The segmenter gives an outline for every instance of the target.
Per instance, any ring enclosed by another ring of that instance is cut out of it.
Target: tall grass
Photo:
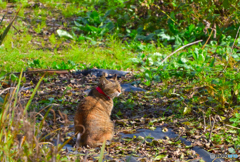
[[[1,111],[0,116],[0,161],[48,161],[55,158],[59,154],[59,150],[67,143],[65,143],[58,148],[49,142],[40,142],[41,134],[41,130],[43,126],[41,123],[39,127],[35,121],[37,113],[34,112],[28,113],[28,109],[35,94],[43,78],[40,79],[33,92],[30,99],[24,108],[23,103],[21,100],[21,92],[20,87],[22,75],[22,71],[17,85],[17,86],[10,89],[9,88],[10,92],[6,95]],[[51,106],[42,120],[42,122],[44,121],[51,108]],[[58,151],[52,151],[56,149]]]
[[[21,98],[21,84],[23,69],[20,74],[18,82],[16,86],[13,86],[4,90],[0,91],[0,95],[5,91],[9,91],[6,95],[0,111],[0,161],[54,161],[54,162],[68,159],[66,155],[61,152],[63,148],[69,141],[73,139],[74,135],[69,138],[62,144],[60,146],[58,141],[56,145],[50,142],[42,142],[46,136],[56,134],[61,128],[54,130],[47,135],[42,134],[42,128],[44,127],[44,123],[50,111],[55,111],[49,105],[41,110],[41,113],[47,108],[44,116],[41,115],[42,119],[40,123],[36,123],[36,118],[40,113],[40,112],[29,111],[29,108],[40,85],[40,84],[44,77],[44,75],[42,76],[34,89],[32,94],[29,100],[25,105]],[[105,147],[105,142],[101,149],[99,160],[100,162],[103,160]],[[57,137],[59,142],[59,134]]]

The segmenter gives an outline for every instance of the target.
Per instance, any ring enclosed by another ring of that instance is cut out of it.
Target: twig
[[[0,90],[0,95],[2,95],[5,91],[10,90],[15,88],[17,87],[10,87],[5,89],[1,91]]]
[[[226,124],[226,126],[237,129],[240,129],[240,128],[239,128]]]
[[[209,142],[211,142],[212,132],[214,127],[215,121],[215,117],[214,117],[212,126],[211,127],[210,133],[209,136]]]
[[[47,108],[51,106],[59,106],[59,104],[50,104],[48,105],[41,110],[37,113],[36,113],[35,117],[38,115]]]
[[[203,127],[204,129],[203,131],[205,134],[206,130],[206,124],[205,115],[203,114],[204,125]]]
[[[211,122],[211,115],[209,115],[209,119],[210,127],[212,125]]]
[[[17,34],[21,34],[19,30],[16,29],[14,25],[11,26],[19,33]]]
[[[53,109],[49,110],[53,113],[54,121],[54,126],[56,126],[56,114],[54,110]]]
[[[237,33],[235,37],[235,39],[231,49],[230,57],[232,55],[233,51],[233,50],[235,43],[236,40],[239,32],[240,26],[239,27]],[[226,66],[225,66],[223,71],[225,71],[229,63],[230,56],[227,62]],[[220,71],[220,73],[221,73],[221,72]]]
[[[235,37],[235,39],[231,49],[232,52],[235,44],[235,42],[236,40],[239,32],[240,26],[239,27],[237,33]]]
[[[213,28],[206,42],[203,46],[202,49],[204,49],[204,48],[210,39],[212,35],[213,31]]]
[[[177,52],[186,47],[191,45],[196,44],[204,40],[199,40],[194,42],[193,42],[183,46],[178,49],[166,57],[161,63],[163,63],[170,57]]]

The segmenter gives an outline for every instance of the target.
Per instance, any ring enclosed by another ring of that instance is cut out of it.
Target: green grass
[[[32,23],[27,25],[22,20],[26,17],[23,12],[29,11],[27,4],[23,3],[23,7],[19,13],[20,17],[14,24],[18,31],[13,28],[10,30],[0,49],[0,69],[2,73],[11,72],[18,72],[23,68],[25,69],[29,67],[47,69],[76,69],[91,68],[95,67],[100,68],[125,70],[135,68],[130,60],[138,55],[139,52],[144,52],[146,54],[156,52],[170,53],[169,49],[162,48],[162,44],[153,45],[149,43],[144,43],[136,42],[126,43],[114,35],[109,34],[102,42],[102,40],[98,41],[93,45],[92,41],[86,40],[78,41],[72,40],[66,44],[66,39],[58,37],[56,33],[44,38],[42,37],[41,32],[49,29],[50,27],[46,25],[47,16],[54,17],[59,17],[59,12],[49,13],[49,10],[54,9],[60,10],[64,12],[64,9],[72,11],[68,13],[74,14],[75,12],[79,12],[78,4],[70,3],[66,4],[56,3],[46,3],[49,8],[38,9],[37,7],[31,11]],[[9,23],[3,22],[2,26],[6,27]],[[39,19],[43,21],[40,24],[35,21]],[[28,30],[33,30],[36,34],[29,33]],[[4,28],[0,28],[0,33],[3,32]],[[17,4],[16,8],[19,8],[19,2]],[[4,8],[7,6],[0,6],[0,8]],[[60,13],[67,17],[69,17],[63,14],[65,13]]]
[[[114,69],[125,70],[128,68],[134,68],[130,59],[136,57],[137,53],[133,51],[132,47],[128,47],[119,40],[111,40],[103,45],[106,47],[101,47],[101,45],[92,45],[89,41],[78,43],[79,44],[73,42],[60,50],[54,49],[50,50],[46,49],[39,49],[30,42],[33,38],[28,34],[24,35],[25,39],[20,39],[21,36],[14,36],[10,33],[7,40],[4,41],[4,46],[0,48],[0,54],[1,56],[0,61],[0,65],[1,71],[11,72],[15,71],[19,71],[23,68],[25,69],[30,66],[37,68],[45,68],[56,69],[56,65],[64,63],[66,64],[70,60],[76,64],[76,67],[82,69],[82,68],[91,67],[95,66],[99,68],[110,68]],[[153,47],[144,53],[158,52],[162,52],[164,49]],[[38,63],[34,64],[34,60],[38,60]],[[14,41],[12,37],[16,37],[14,39],[20,41]]]
[[[234,114],[238,109],[240,98],[238,94],[240,87],[238,83],[240,77],[239,72],[239,64],[240,56],[236,48],[231,52],[232,43],[239,47],[240,39],[234,40],[237,30],[236,23],[225,30],[221,31],[221,25],[217,29],[217,39],[210,36],[210,40],[205,47],[203,45],[209,36],[211,29],[208,30],[208,34],[203,33],[205,27],[201,22],[205,14],[203,14],[208,6],[200,6],[201,12],[198,19],[186,23],[193,14],[189,14],[189,12],[182,12],[186,19],[178,20],[175,16],[181,11],[186,10],[184,8],[173,6],[173,13],[165,13],[162,17],[150,16],[146,19],[138,17],[144,16],[140,12],[146,11],[146,7],[142,6],[138,3],[139,10],[135,12],[126,2],[126,6],[130,10],[123,10],[125,4],[120,1],[114,1],[116,7],[110,3],[99,0],[89,2],[85,1],[78,2],[75,0],[68,1],[62,0],[60,2],[56,0],[50,2],[46,0],[39,1],[45,3],[48,8],[35,8],[29,9],[30,5],[22,1],[23,7],[19,14],[20,18],[13,24],[19,32],[12,28],[0,48],[0,78],[3,73],[14,72],[18,72],[29,67],[45,69],[77,69],[96,68],[127,70],[132,69],[142,71],[137,75],[141,80],[141,84],[152,91],[160,91],[161,95],[170,98],[175,95],[174,101],[177,103],[169,105],[179,111],[177,116],[183,117],[195,111],[199,113],[205,112],[207,116],[217,114],[221,116],[229,112],[228,117],[232,115],[233,121],[238,120],[240,116]],[[42,31],[50,31],[51,26],[47,26],[47,21],[53,18],[58,19],[61,15],[70,22],[65,22],[63,28],[73,35],[70,25],[71,18],[79,16],[84,19],[89,21],[87,25],[80,21],[80,32],[71,40],[58,37],[56,30],[50,32],[50,36],[43,35]],[[175,49],[199,39],[204,39],[203,43],[187,48],[172,56],[165,63],[161,63],[163,59],[172,52],[172,45]],[[103,20],[98,22],[108,10],[118,8],[114,14],[106,18],[114,24],[114,29],[102,34],[103,29],[101,24],[108,24]],[[32,23],[27,25],[22,22],[26,17],[24,12],[31,10],[31,15]],[[212,138],[218,142],[219,137],[224,137],[230,135],[222,132],[214,134]],[[86,14],[87,11],[96,11],[94,18]],[[5,22],[0,28],[0,34],[9,23]],[[0,9],[6,8],[6,3],[0,2]],[[215,13],[214,5],[208,14]],[[160,82],[166,85],[159,87],[155,86]],[[158,13],[158,9],[151,10],[152,14]],[[16,3],[15,9],[20,8],[20,3]],[[128,100],[131,106],[126,108],[132,109],[131,104],[134,100]],[[98,4],[98,9],[93,8],[95,4]],[[184,87],[174,88],[177,86],[181,85]],[[170,19],[165,15],[171,15]],[[37,24],[37,20],[43,21]],[[10,130],[4,130],[3,134]],[[116,22],[122,18],[123,21]],[[29,32],[32,29],[35,33]],[[234,122],[233,126],[238,126]],[[238,13],[234,10],[233,14]],[[234,112],[230,113],[233,108]],[[1,132],[0,137],[3,137]]]

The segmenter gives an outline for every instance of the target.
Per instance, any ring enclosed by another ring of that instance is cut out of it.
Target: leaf
[[[105,18],[111,14],[112,10],[111,8],[110,10],[109,10],[105,13],[104,18]]]
[[[4,103],[3,97],[2,99],[0,96],[0,102],[3,103]]]
[[[236,153],[235,149],[231,147],[232,148],[228,148],[229,153],[233,153],[232,154]]]
[[[123,115],[121,111],[119,110],[117,114],[118,116],[122,116]]]
[[[180,59],[182,64],[184,64],[189,61],[185,58],[183,57]]]
[[[150,41],[154,39],[155,34],[154,33],[151,33],[147,36],[146,36],[145,40],[148,41]]]
[[[156,160],[160,160],[166,157],[167,155],[162,154],[157,156],[153,159]]]
[[[76,21],[74,21],[74,24],[78,27],[82,27],[84,26]]]
[[[152,127],[154,126],[148,128],[153,131],[157,128],[156,127]]]
[[[58,28],[57,33],[60,37],[65,37],[73,39],[73,36],[66,31],[61,29],[59,29]]]
[[[213,67],[216,59],[214,58],[216,57],[214,57],[209,65],[209,67]]]
[[[18,14],[21,8],[22,7],[20,7],[16,14],[10,23],[4,31],[3,34],[0,35],[0,45],[1,45],[3,41],[10,29],[13,23],[17,17]]]
[[[15,74],[11,74],[11,79],[12,81],[16,81],[18,78]]]
[[[0,26],[1,24],[2,23],[4,18],[5,18],[5,16],[4,14],[0,22]]]
[[[230,2],[232,1],[227,0],[223,0],[223,6],[226,10],[228,8],[231,3]]]
[[[170,32],[171,32],[175,35],[176,35],[180,32],[175,28],[175,24],[171,21],[168,25],[169,25]]]
[[[190,113],[191,112],[191,108],[189,107],[185,107],[183,113],[185,115]]]
[[[23,114],[26,114],[27,111],[36,93],[38,88],[40,85],[40,84],[42,81],[44,77],[44,75],[43,75],[37,84],[33,91],[32,95],[30,97],[29,101],[28,101],[26,106],[25,106]]]
[[[48,100],[52,103],[54,100],[54,98],[48,98]]]
[[[152,58],[149,58],[147,59],[148,63],[149,66],[153,65],[153,62]]]
[[[113,22],[109,22],[103,27],[106,28],[110,31],[114,29],[115,26],[114,26]]]
[[[103,160],[104,152],[105,148],[106,140],[104,140],[103,145],[102,145],[100,154],[98,162],[102,162]]]
[[[169,41],[171,38],[169,35],[164,32],[164,30],[162,30],[162,32],[161,30],[159,34],[156,35],[159,36],[162,40],[166,40]]]
[[[236,118],[240,119],[240,113],[237,113],[235,114]]]
[[[139,59],[135,58],[131,58],[131,60],[132,62],[137,64],[138,63],[140,62]]]

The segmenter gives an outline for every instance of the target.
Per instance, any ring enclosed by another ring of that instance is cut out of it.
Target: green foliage
[[[229,121],[234,123],[231,124],[234,126],[238,126],[239,128],[240,119],[240,115],[238,112],[237,114],[236,112],[235,117],[230,118]]]

